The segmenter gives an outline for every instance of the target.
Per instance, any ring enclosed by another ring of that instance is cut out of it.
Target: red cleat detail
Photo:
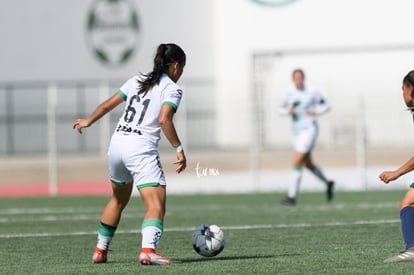
[[[92,259],[94,264],[95,263],[106,263],[107,261],[107,250],[103,250],[98,248],[96,248]]]
[[[172,264],[172,261],[157,253],[155,251],[151,252],[144,252],[142,251],[139,255],[139,259],[138,257],[139,262],[143,265],[168,265]]]

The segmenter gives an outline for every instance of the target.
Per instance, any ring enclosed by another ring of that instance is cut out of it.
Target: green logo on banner
[[[274,7],[277,6],[283,6],[291,4],[298,0],[251,0],[251,1],[261,5]]]
[[[112,66],[120,65],[127,62],[132,56],[138,43],[139,37],[139,25],[137,13],[132,3],[127,0],[96,0],[93,4],[88,16],[87,25],[88,40],[93,52],[94,56],[105,65]]]

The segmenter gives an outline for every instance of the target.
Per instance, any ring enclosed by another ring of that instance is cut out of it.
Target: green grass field
[[[170,266],[141,266],[137,260],[141,237],[139,232],[143,211],[141,200],[137,197],[131,198],[112,244],[107,264],[91,264],[91,258],[96,240],[96,231],[101,211],[108,198],[100,197],[80,197],[0,199],[0,274],[130,274],[135,273],[150,274],[408,274],[414,271],[414,263],[383,264],[384,259],[397,253],[404,248],[400,230],[398,203],[405,191],[384,192],[347,192],[337,193],[334,202],[327,204],[322,193],[300,194],[298,206],[293,208],[282,207],[277,203],[283,194],[168,196],[164,234],[158,250],[176,263]],[[226,247],[220,255],[212,258],[203,258],[193,251],[191,243],[192,229],[203,223],[217,223],[226,234]]]

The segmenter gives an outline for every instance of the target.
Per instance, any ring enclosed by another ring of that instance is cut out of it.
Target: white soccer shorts
[[[133,136],[125,136],[116,133],[112,137],[108,152],[109,161],[108,163],[111,182],[118,185],[122,185],[133,181],[134,185],[139,189],[144,187],[151,186],[166,185],[166,182],[160,161],[158,152],[156,147],[143,137]]]
[[[316,127],[310,127],[309,129],[303,130],[293,135],[293,143],[294,149],[296,152],[307,153],[311,152],[314,147],[315,146],[318,134],[318,128]]]

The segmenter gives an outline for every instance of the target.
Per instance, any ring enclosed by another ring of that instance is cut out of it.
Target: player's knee
[[[400,200],[399,209],[401,210],[406,207],[414,207],[414,188],[410,188],[401,201]]]
[[[414,206],[414,202],[413,201],[409,201],[409,200],[404,199],[402,200],[401,201],[399,205],[399,210],[401,211],[403,208],[408,207],[412,207]]]

